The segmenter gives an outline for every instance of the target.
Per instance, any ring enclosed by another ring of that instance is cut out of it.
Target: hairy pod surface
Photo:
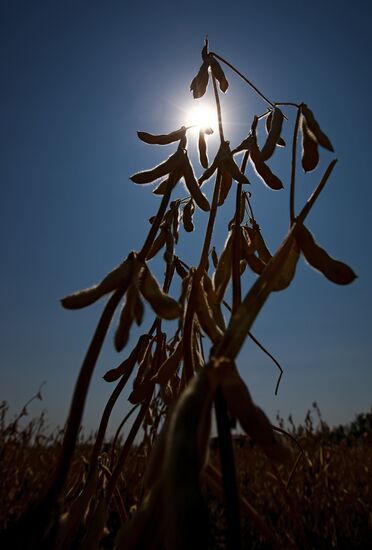
[[[301,104],[301,111],[306,120],[307,125],[309,130],[313,135],[315,140],[324,148],[334,153],[334,149],[328,137],[324,133],[321,129],[317,121],[314,116],[313,112],[310,110],[306,104]]]
[[[173,154],[164,162],[149,170],[137,173],[130,177],[133,182],[137,184],[145,184],[150,183],[174,171],[181,166],[185,152],[181,149],[177,149],[177,151]]]
[[[192,232],[194,229],[193,219],[193,215],[195,210],[195,206],[194,202],[191,198],[186,204],[184,207],[182,215],[182,219],[185,231],[188,232]]]
[[[219,300],[222,300],[227,286],[231,276],[232,264],[233,236],[231,232],[225,244],[224,249],[221,254],[219,260],[218,265],[214,274],[213,280],[213,284],[215,292]]]
[[[192,91],[194,99],[200,98],[205,94],[208,84],[209,77],[208,64],[207,62],[203,62],[197,74],[192,81],[190,87],[190,91]]]
[[[78,309],[86,307],[92,304],[105,295],[119,288],[125,288],[128,286],[131,279],[135,264],[135,257],[134,253],[130,253],[125,261],[121,263],[118,267],[113,270],[98,284],[94,286],[72,294],[62,299],[61,302],[62,306],[67,309]]]
[[[198,139],[198,143],[199,161],[203,168],[207,169],[208,167],[207,145],[206,143],[205,134],[204,130],[200,129]]]
[[[187,155],[185,155],[183,161],[183,174],[186,186],[191,196],[199,207],[200,208],[205,211],[210,211],[210,206],[208,200],[204,194],[200,190],[198,182],[195,177],[193,169]]]
[[[340,285],[346,285],[352,283],[357,276],[348,265],[333,258],[322,248],[316,243],[314,238],[310,231],[303,225],[300,225],[296,234],[296,239],[300,249],[309,264],[324,275],[331,281]]]
[[[186,127],[182,126],[181,128],[172,132],[168,134],[155,135],[145,132],[138,131],[137,134],[140,139],[146,143],[151,144],[166,145],[171,143],[177,141],[181,140],[185,135],[186,131]]]
[[[284,116],[279,108],[275,108],[273,112],[272,117],[270,117],[270,126],[267,138],[265,143],[261,151],[261,159],[264,161],[268,160],[271,157],[280,138]]]
[[[263,182],[270,188],[274,190],[279,190],[283,188],[283,185],[280,179],[274,174],[272,172],[262,159],[260,152],[258,148],[255,139],[250,144],[250,159],[253,165],[256,172]]]
[[[307,172],[314,170],[317,166],[319,162],[319,157],[318,144],[316,140],[314,140],[313,135],[309,130],[304,116],[302,116],[301,124],[302,140],[302,158],[301,160],[304,171]]]
[[[149,268],[145,265],[141,271],[140,280],[140,290],[142,294],[158,316],[163,319],[171,320],[179,317],[181,313],[180,305],[173,299],[163,292],[154,276],[150,272]]]

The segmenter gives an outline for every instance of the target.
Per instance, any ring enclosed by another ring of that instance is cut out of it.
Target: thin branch
[[[250,80],[246,77],[234,66],[222,57],[217,54],[214,52],[210,52],[210,56],[211,55],[215,57],[224,63],[228,66],[244,81],[257,93],[257,95],[272,107],[273,107],[274,109],[276,104],[271,102]],[[288,118],[284,115],[283,115],[286,120]]]
[[[212,80],[213,86],[216,105],[217,110],[218,122],[219,132],[221,144],[225,141],[224,137],[222,119],[222,115],[220,102],[217,85],[216,83],[216,79],[213,73],[212,74]]]
[[[292,147],[292,159],[291,172],[290,195],[290,224],[292,225],[294,221],[295,217],[295,185],[296,171],[297,143],[299,124],[301,113],[300,109],[298,109],[294,129]]]
[[[278,390],[283,373],[283,369],[279,363],[273,355],[259,342],[251,332],[248,332],[248,335],[263,352],[273,361],[279,370],[280,372],[276,385],[275,390],[275,395],[277,395]]]
[[[325,186],[337,162],[337,159],[333,159],[330,163],[325,172],[320,182],[310,197],[298,216],[297,219],[298,222],[303,223],[303,222],[309,213],[318,197]]]

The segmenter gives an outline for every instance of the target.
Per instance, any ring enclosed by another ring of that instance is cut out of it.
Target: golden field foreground
[[[247,436],[233,436],[241,501],[243,547],[255,549],[278,547],[290,549],[303,547],[314,548],[370,548],[372,537],[372,413],[360,414],[350,424],[331,429],[322,419],[315,402],[303,425],[295,426],[290,417],[285,426],[282,418],[277,418],[278,426],[287,430],[302,448],[302,455],[294,441],[281,434],[281,439],[288,439],[288,447],[292,450],[293,460],[290,464],[276,468]],[[53,472],[62,436],[62,431],[48,432],[43,414],[25,424],[22,415],[11,421],[7,418],[7,404],[2,402],[0,412],[0,530],[5,529],[15,522],[42,488]],[[111,503],[111,510],[100,548],[110,548],[121,524],[126,522],[136,509],[143,495],[143,476],[148,450],[145,436],[143,443],[133,448]],[[210,442],[209,463],[206,468],[204,489],[207,500],[212,529],[210,548],[225,549],[225,532],[226,522],[220,480],[217,439]],[[94,439],[81,436],[61,504],[62,521],[66,518],[84,485]],[[71,548],[80,548],[88,527],[96,521],[96,505],[108,479],[120,448],[120,440],[113,449],[113,441],[107,442],[100,457],[99,481],[85,513],[85,529],[81,527],[78,538],[71,544]],[[293,465],[301,454],[294,472]],[[267,530],[265,541],[262,536],[263,530]],[[272,545],[268,540],[272,536]]]

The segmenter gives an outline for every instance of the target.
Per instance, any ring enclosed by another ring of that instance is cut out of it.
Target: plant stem
[[[334,159],[328,167],[321,181],[301,211],[299,215],[291,227],[289,232],[277,251],[247,294],[236,312],[232,317],[223,338],[214,351],[215,358],[226,357],[234,361],[249,331],[262,307],[271,293],[277,274],[281,269],[289,251],[298,228],[304,221],[327,182],[330,175],[338,159]]]
[[[170,199],[171,194],[173,187],[171,180],[168,180],[168,184],[157,213],[154,222],[153,222],[147,237],[138,255],[138,259],[141,261],[145,261],[147,255],[150,250],[164,215]]]
[[[210,52],[210,56],[211,55],[215,57],[224,63],[228,66],[244,81],[258,94],[261,99],[262,99],[272,107],[275,108],[275,104],[270,101],[267,97],[265,97],[263,93],[246,77],[234,66],[222,57],[220,56],[214,52]]]
[[[335,160],[331,161],[324,174],[320,182],[304,206],[297,218],[298,222],[304,223],[303,222],[309,213],[314,204],[327,182],[333,170],[333,169],[337,162],[337,159],[333,159]]]
[[[227,405],[221,391],[218,387],[215,399],[215,406],[219,444],[224,484],[225,499],[227,514],[227,543],[229,550],[240,550],[240,520],[239,497],[236,479],[236,471]],[[203,250],[202,259],[210,248],[211,238],[218,204],[219,189],[222,177],[222,170],[220,167],[217,174],[216,184],[213,197],[210,216]],[[222,122],[222,116],[216,80],[212,72],[212,79],[217,110],[218,116],[220,139],[222,145],[224,138]]]
[[[126,288],[119,288],[109,299],[102,314],[82,365],[75,387],[63,441],[55,474],[50,490],[50,494],[58,495],[63,485],[67,475],[76,443],[86,399],[92,375],[104,340],[116,308],[125,292]]]
[[[212,80],[213,86],[216,105],[217,111],[220,140],[221,144],[225,141],[224,137],[222,121],[222,115],[220,101],[215,77],[212,72]]]
[[[293,136],[292,147],[292,161],[291,172],[290,195],[290,225],[294,224],[295,216],[295,183],[296,173],[297,141],[299,124],[301,113],[300,109],[298,109],[295,123]]]
[[[203,247],[197,271],[199,279],[201,275],[207,264],[209,251],[210,249],[212,236],[215,222],[218,205],[218,198],[219,192],[222,176],[222,170],[219,168],[217,172],[216,180],[214,190],[209,218],[205,236],[204,240]]]
[[[141,425],[147,411],[151,398],[148,398],[142,405],[140,410],[134,422],[126,440],[123,448],[115,468],[112,473],[112,475],[107,487],[106,494],[107,502],[109,503],[114,492],[116,484],[134,440]]]
[[[235,218],[233,240],[233,251],[232,274],[232,292],[233,296],[232,305],[232,311],[235,312],[241,301],[241,291],[240,268],[240,228],[241,206],[242,184],[237,183],[236,196]]]
[[[292,102],[275,102],[275,106],[290,106],[294,107],[298,109],[300,108],[300,105],[296,103]]]
[[[239,550],[241,547],[240,534],[240,514],[239,497],[237,485],[235,462],[231,435],[226,401],[223,396],[220,388],[217,388],[215,400],[215,408],[218,433],[222,475],[226,505],[227,525],[227,532],[226,534],[228,550]]]

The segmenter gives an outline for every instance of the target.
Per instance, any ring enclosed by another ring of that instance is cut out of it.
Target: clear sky
[[[350,421],[356,413],[368,411],[372,402],[371,331],[371,160],[371,113],[370,28],[372,9],[370,1],[319,1],[212,2],[36,1],[2,0],[0,7],[0,225],[1,229],[0,340],[0,398],[8,401],[14,414],[45,379],[44,404],[31,406],[30,415],[45,407],[50,425],[64,424],[74,382],[104,302],[82,311],[63,311],[58,299],[71,292],[92,285],[122,260],[131,249],[139,250],[149,227],[147,220],[156,211],[159,201],[149,187],[134,186],[128,179],[134,172],[151,167],[169,155],[171,150],[146,146],[137,139],[136,130],[163,133],[179,128],[193,102],[188,86],[201,64],[200,51],[207,33],[211,49],[231,61],[274,101],[307,102],[333,143],[339,161],[327,187],[310,216],[308,226],[331,254],[351,265],[359,277],[350,287],[335,286],[302,262],[291,288],[270,298],[252,331],[280,361],[285,370],[278,397],[273,396],[277,373],[270,360],[249,341],[239,355],[238,366],[255,399],[274,421],[276,410],[301,422],[314,400],[330,425]],[[271,192],[253,178],[252,189],[255,214],[273,250],[285,235],[288,225],[289,151],[282,151],[272,164],[287,185],[282,193]],[[246,133],[253,114],[261,114],[267,108],[242,82],[226,70],[231,87],[223,100],[227,136],[235,146]],[[126,356],[114,352],[111,333],[98,364],[83,421],[88,430],[95,428],[111,388],[101,376]],[[181,256],[191,263],[196,261],[195,250],[203,235],[201,220],[198,233],[191,239],[181,230]],[[299,176],[298,207],[318,181],[321,171]],[[215,243],[219,249],[231,211],[228,204],[219,219]],[[125,395],[117,405],[113,427],[127,410]],[[322,169],[333,157],[325,151],[322,155]],[[291,126],[294,112],[286,111]]]

